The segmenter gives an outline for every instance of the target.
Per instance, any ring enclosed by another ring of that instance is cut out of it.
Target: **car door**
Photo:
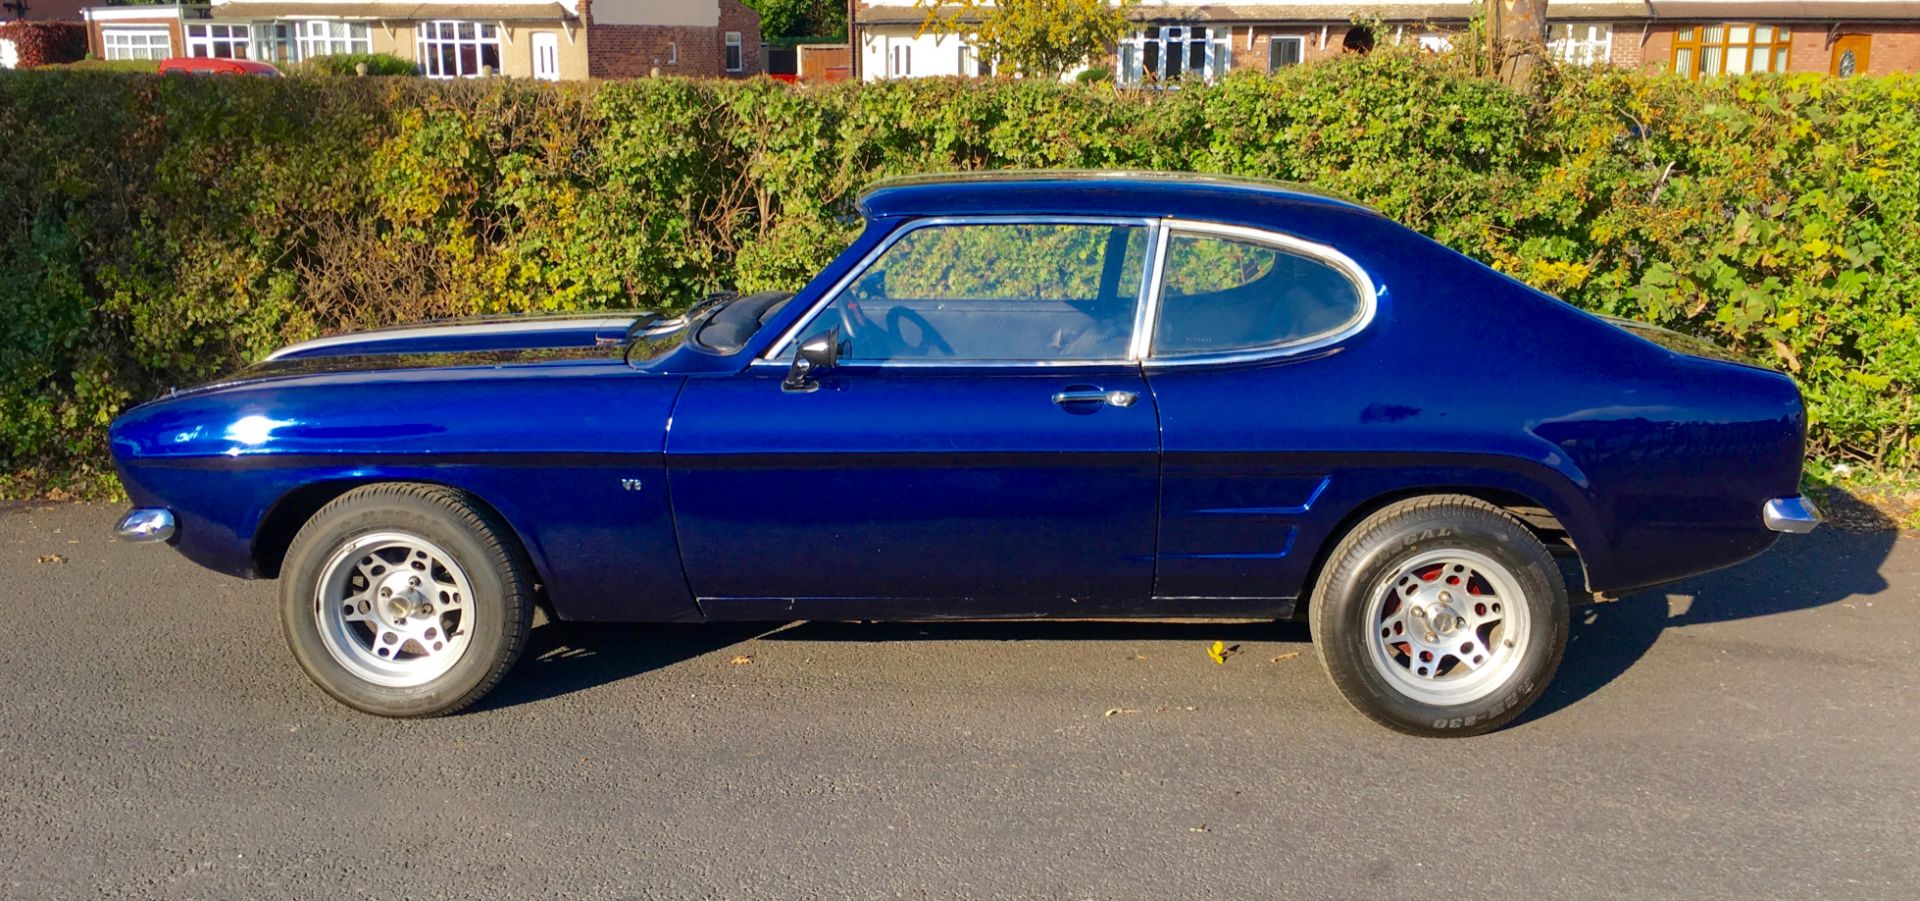
[[[1133,343],[1154,227],[1142,220],[940,220],[903,225],[756,364],[735,375],[689,378],[676,408],[666,453],[676,524],[689,585],[712,618],[1050,615],[1131,610],[1151,597],[1158,491],[1158,424]],[[838,363],[797,390],[786,383],[796,344],[831,333],[841,349]]]

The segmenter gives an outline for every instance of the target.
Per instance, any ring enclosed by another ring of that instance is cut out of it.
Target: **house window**
[[[1548,49],[1551,56],[1564,63],[1589,66],[1607,63],[1611,59],[1612,25],[1607,23],[1563,23],[1550,24],[1548,31]]]
[[[1673,71],[1694,80],[1722,75],[1737,75],[1751,72],[1786,71],[1791,34],[1788,27],[1740,23],[1722,23],[1711,25],[1682,27],[1674,34]]]
[[[678,53],[677,42],[669,42],[667,50],[667,64],[674,65],[678,63]]]
[[[305,20],[297,23],[300,58],[305,59],[336,54],[361,53],[371,53],[371,40],[369,25],[363,22],[348,22],[333,20]]]
[[[1274,36],[1269,38],[1269,50],[1268,71],[1272,72],[1298,65],[1304,60],[1305,37],[1301,36]]]
[[[228,59],[235,58],[245,59],[249,57],[250,27],[243,24],[188,24],[186,28],[187,55],[191,57]]]
[[[741,32],[725,32],[725,58],[726,72],[742,72],[744,67],[742,39]]]
[[[106,59],[115,60],[149,59],[154,60],[165,59],[171,55],[170,37],[166,28],[102,28],[102,39]]]
[[[425,75],[436,78],[475,77],[500,71],[500,33],[497,24],[466,21],[427,21],[417,25],[417,59]]]
[[[251,29],[255,39],[251,57],[279,64],[295,62],[300,59],[295,38],[295,23],[283,21],[255,22]]]
[[[988,77],[992,75],[992,60],[979,56],[979,48],[962,42],[959,46],[959,66],[958,73],[963,76]]]
[[[891,46],[890,50],[889,73],[892,77],[906,77],[911,75],[911,52],[912,48],[910,44],[900,43]]]
[[[1184,26],[1158,26],[1136,32],[1120,44],[1119,80],[1122,85],[1172,85],[1189,77],[1211,82],[1228,71],[1230,64],[1227,29]]]
[[[1431,53],[1442,54],[1452,49],[1452,38],[1448,34],[1426,33],[1417,36],[1418,47],[1423,51]]]

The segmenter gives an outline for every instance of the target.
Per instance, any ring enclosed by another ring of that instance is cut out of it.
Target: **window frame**
[[[1133,357],[1149,368],[1218,364],[1282,358],[1306,353],[1346,341],[1369,326],[1377,314],[1379,290],[1367,271],[1350,257],[1332,247],[1278,231],[1194,220],[1168,218],[1160,220],[1159,241],[1152,269],[1152,289],[1142,314],[1146,321],[1145,329],[1136,329]],[[1166,254],[1174,235],[1214,237],[1265,245],[1327,265],[1346,277],[1353,285],[1360,300],[1360,310],[1343,325],[1323,333],[1251,347],[1213,353],[1154,356],[1151,352],[1153,338],[1159,324],[1161,303],[1164,290]]]
[[[1785,74],[1791,62],[1793,25],[1789,23],[1733,20],[1701,21],[1677,26],[1672,35],[1668,70],[1697,82],[1708,78],[1736,77],[1749,74]],[[1747,68],[1738,74],[1726,71],[1727,60],[1735,46],[1747,50]],[[1721,71],[1712,73],[1705,72],[1706,52],[1710,49],[1719,49],[1721,54]],[[1768,68],[1760,71],[1753,68],[1753,50],[1763,47],[1767,54]],[[1733,27],[1747,27],[1748,39],[1738,45],[1732,42]],[[1679,67],[1679,57],[1682,50],[1691,52],[1691,64],[1683,73]],[[1718,27],[1722,32],[1720,40],[1712,45],[1706,42],[1706,31]],[[1758,43],[1758,31],[1763,27],[1770,29],[1772,36],[1766,44]]]
[[[1232,72],[1232,27],[1170,22],[1166,23],[1148,22],[1124,36],[1117,43],[1115,54],[1115,83],[1128,88],[1174,90],[1198,73],[1197,82],[1211,85]],[[1178,75],[1171,79],[1164,76],[1171,48],[1180,49],[1181,68]],[[1155,54],[1161,72],[1149,80],[1146,53],[1148,46],[1156,47]],[[1190,65],[1194,45],[1202,47],[1202,64],[1196,69]]]
[[[1148,248],[1142,267],[1140,290],[1136,298],[1134,328],[1125,356],[1099,360],[943,360],[931,359],[860,361],[849,366],[887,368],[1062,368],[1137,365],[1150,368],[1167,368],[1276,359],[1312,352],[1347,340],[1367,328],[1376,317],[1382,291],[1359,263],[1333,247],[1275,230],[1172,217],[1044,215],[1004,215],[932,216],[909,221],[884,238],[814,302],[811,308],[752,361],[751,367],[789,367],[792,361],[785,358],[809,326],[901,239],[920,228],[962,225],[1098,225],[1147,228]],[[1331,266],[1352,281],[1360,299],[1360,311],[1340,328],[1303,338],[1218,353],[1155,357],[1150,353],[1159,318],[1167,252],[1174,233],[1228,238],[1263,244]]]
[[[1595,67],[1612,64],[1611,51],[1614,34],[1614,23],[1609,21],[1587,20],[1563,20],[1549,23],[1545,45],[1549,56],[1562,64]],[[1559,38],[1554,34],[1564,28],[1567,35]],[[1584,31],[1586,37],[1577,36]]]
[[[309,17],[278,20],[292,25],[292,38],[297,59],[302,61],[314,59],[324,56],[372,53],[371,23],[359,20]]]
[[[962,38],[958,44],[958,72],[959,76],[979,79],[993,77],[993,61],[980,55],[981,48],[976,44],[968,42],[967,38]]]
[[[489,46],[493,47],[495,61],[491,77],[497,77],[502,75],[505,42],[502,28],[498,21],[469,19],[434,19],[415,22],[415,63],[422,76],[432,79],[449,79],[490,77],[484,70],[488,67],[484,61],[484,50]],[[474,47],[475,72],[435,72],[439,59],[437,51],[441,46],[453,46],[457,69],[464,68],[459,65],[461,49],[467,46]],[[459,27],[463,25],[473,26],[474,38],[459,37]],[[442,36],[441,32],[450,25],[455,35],[451,38]],[[482,36],[491,29],[491,37]],[[435,52],[430,55],[428,51],[431,46]],[[433,32],[431,37],[427,33],[430,28]]]
[[[956,360],[918,359],[848,362],[847,366],[890,368],[1050,368],[1105,367],[1134,363],[1133,350],[1137,345],[1147,296],[1158,275],[1154,265],[1160,253],[1158,220],[1145,217],[1078,215],[982,215],[974,216],[934,216],[915,219],[902,225],[866,254],[847,274],[833,284],[794,325],[788,328],[752,365],[789,366],[792,360],[784,359],[814,321],[824,314],[841,295],[864,276],[895,244],[914,232],[931,227],[1011,225],[1073,225],[1145,228],[1148,245],[1142,264],[1141,284],[1134,297],[1134,330],[1125,355],[1108,359],[1088,360]]]
[[[1277,34],[1268,36],[1267,74],[1273,74],[1288,68],[1295,68],[1305,64],[1305,54],[1307,39],[1305,35],[1289,34]],[[1282,42],[1294,43],[1298,46],[1295,61],[1289,64],[1281,65],[1276,65],[1274,61],[1275,47]]]
[[[744,58],[744,45],[742,33],[737,31],[728,31],[723,34],[723,65],[728,73],[739,73],[745,71]]]
[[[141,24],[129,26],[107,26],[102,28],[102,58],[109,60],[162,60],[173,57],[170,31],[164,24],[158,25]],[[126,54],[137,49],[142,55],[115,55],[116,48]],[[157,48],[163,50],[159,56],[144,55]],[[122,38],[118,46],[109,39]],[[160,39],[159,45],[152,42],[155,37]],[[138,44],[133,43],[136,38],[141,39]]]
[[[221,59],[251,59],[253,51],[253,30],[250,23],[213,22],[187,22],[183,33],[187,49],[186,56],[190,58]],[[230,55],[222,56],[215,52],[216,46],[223,46]],[[233,34],[237,28],[239,35]],[[215,30],[222,32],[216,36]]]

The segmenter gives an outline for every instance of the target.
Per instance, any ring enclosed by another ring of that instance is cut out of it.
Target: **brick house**
[[[0,69],[7,69],[22,65],[21,50],[9,36],[19,29],[63,28],[53,23],[79,23],[82,19],[81,10],[87,0],[0,0]],[[39,23],[5,28],[10,22]],[[42,62],[65,62],[70,60],[61,58],[42,60]],[[23,63],[32,66],[35,62],[30,58]],[[33,56],[33,49],[28,48],[28,56]]]
[[[739,0],[517,0],[469,3],[462,0],[214,0],[209,4],[157,4],[89,7],[85,11],[90,53],[104,59],[158,59],[174,56],[247,58],[285,64],[336,53],[384,53],[413,61],[421,75],[446,78],[496,74],[552,80],[662,75],[743,77],[760,72],[759,15]]]
[[[1889,0],[1604,0],[1600,2],[1549,2],[1546,40],[1550,51],[1562,61],[1684,73],[1692,79],[1762,71],[1819,72],[1844,75],[1920,70],[1920,2]],[[1464,31],[1477,6],[1472,0],[1437,0],[1421,3],[1372,3],[1347,0],[1302,0],[1281,4],[1206,2],[1202,0],[1144,0],[1133,15],[1139,26],[1122,40],[1109,60],[1117,82],[1127,85],[1163,84],[1187,78],[1212,79],[1233,70],[1269,71],[1347,52],[1363,52],[1379,43],[1410,43],[1442,49]],[[854,77],[862,79],[991,74],[991,60],[982,60],[965,31],[917,34],[926,12],[907,0],[849,0]],[[1356,19],[1383,23],[1377,30],[1354,24]]]

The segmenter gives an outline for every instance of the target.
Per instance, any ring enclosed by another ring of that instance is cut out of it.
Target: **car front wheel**
[[[281,619],[290,650],[310,678],[338,701],[365,712],[394,717],[432,716],[461,710],[488,692],[517,659],[531,623],[533,582],[508,529],[465,494],[436,485],[391,483],[356,488],[324,507],[307,522],[291,544],[281,572]]]
[[[1351,530],[1330,555],[1308,605],[1313,640],[1335,685],[1354,707],[1377,722],[1407,733],[1430,736],[1473,735],[1497,729],[1521,714],[1544,690],[1565,651],[1569,615],[1565,585],[1547,549],[1526,526],[1496,506],[1471,497],[1447,495],[1408,499],[1381,509]]]

